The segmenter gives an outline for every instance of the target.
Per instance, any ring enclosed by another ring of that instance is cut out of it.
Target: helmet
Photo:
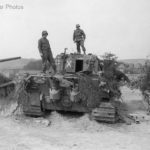
[[[44,35],[48,35],[48,32],[46,31],[42,31],[42,37]]]
[[[78,24],[76,24],[76,27],[80,27],[80,25]]]

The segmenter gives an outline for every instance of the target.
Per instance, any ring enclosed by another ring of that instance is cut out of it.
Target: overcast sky
[[[72,40],[73,30],[75,29],[75,25],[79,23],[81,27],[85,32],[87,36],[87,38],[85,42],[85,46],[87,50],[87,53],[93,53],[98,55],[102,55],[106,52],[111,52],[116,54],[120,59],[133,58],[144,58],[148,55],[150,55],[150,0],[0,0],[0,6],[4,6],[0,10],[0,50],[1,54],[0,58],[19,56],[26,58],[40,58],[39,53],[37,47],[37,42],[41,35],[42,30],[47,30],[49,34],[48,38],[53,52],[55,56],[59,53],[63,52],[64,48],[69,48],[68,52],[76,52],[76,47]],[[8,4],[22,6],[24,9],[14,9],[4,7]]]

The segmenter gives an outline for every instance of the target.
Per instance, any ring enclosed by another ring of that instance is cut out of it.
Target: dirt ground
[[[142,96],[138,90],[131,90],[126,87],[122,88],[123,95],[122,97],[123,101],[127,103],[130,113],[137,114],[141,119],[140,124],[134,124],[128,125],[120,123],[112,125],[113,124],[104,124],[89,120],[87,115],[79,116],[71,116],[73,117],[57,114],[59,113],[53,112],[47,119],[39,118],[30,118],[23,116],[10,116],[11,112],[15,106],[15,104],[5,110],[1,109],[0,122],[0,150],[150,150],[150,117],[146,115],[145,108],[142,102]]]

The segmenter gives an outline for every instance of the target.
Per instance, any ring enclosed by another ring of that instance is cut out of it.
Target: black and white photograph
[[[0,0],[0,104],[0,150],[150,150],[150,50],[150,0],[31,0]]]

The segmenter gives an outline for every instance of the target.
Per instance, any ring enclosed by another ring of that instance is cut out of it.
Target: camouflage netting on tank
[[[28,95],[26,91],[26,82],[25,78],[21,79],[16,79],[16,86],[15,90],[14,99],[16,99],[17,103],[17,107],[14,109],[13,113],[16,113],[18,109],[19,110],[22,111],[22,110],[24,103],[27,103],[28,97]]]
[[[123,73],[117,69],[119,65],[119,61],[118,63],[117,58],[114,54],[108,53],[106,53],[103,57],[102,65],[103,63],[102,69],[103,67],[102,79],[105,83],[106,81],[106,87],[109,91],[110,97],[115,99],[115,98],[119,99],[121,96],[120,85],[121,87],[121,82],[129,82],[129,80],[127,76]]]

